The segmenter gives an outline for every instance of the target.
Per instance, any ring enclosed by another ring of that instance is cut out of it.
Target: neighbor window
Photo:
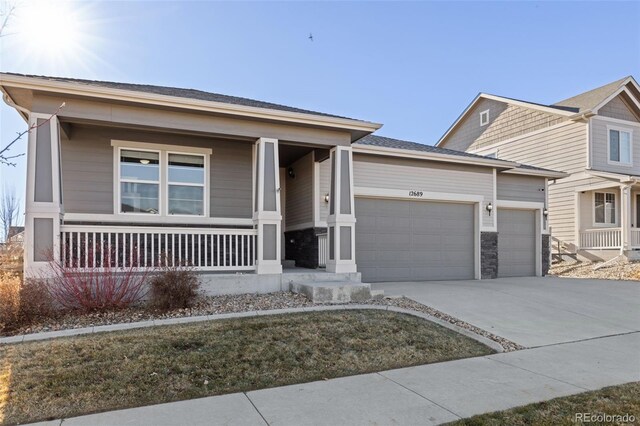
[[[632,151],[631,132],[617,129],[609,129],[609,162],[618,163],[630,165],[632,162]]]
[[[159,167],[159,152],[131,150],[124,149],[120,151],[120,211],[127,213],[136,213],[159,214],[159,178],[160,174]]]
[[[184,154],[168,153],[168,214],[173,215],[204,215],[205,166],[204,155],[190,155]]]
[[[594,206],[595,224],[616,224],[616,198],[614,193],[610,193],[596,192],[594,198]]]
[[[480,126],[483,126],[488,124],[489,122],[489,110],[485,110],[485,111],[480,112]]]

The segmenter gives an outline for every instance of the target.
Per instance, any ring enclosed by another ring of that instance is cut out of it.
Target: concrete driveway
[[[505,278],[492,280],[384,283],[373,284],[373,289],[383,289],[386,295],[403,295],[526,347],[535,347],[629,333],[640,330],[640,282],[605,280],[551,278],[532,278]]]

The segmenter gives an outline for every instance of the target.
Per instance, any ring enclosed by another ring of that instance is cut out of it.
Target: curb
[[[343,305],[318,306],[242,312],[162,319],[88,327],[19,335],[0,338],[0,345],[46,340],[92,334],[171,325],[196,323],[198,322],[285,314],[344,310],[380,310],[412,315],[432,322],[482,343],[499,353],[504,352],[504,348],[497,342],[468,330],[428,314],[407,309],[381,305],[351,304]]]

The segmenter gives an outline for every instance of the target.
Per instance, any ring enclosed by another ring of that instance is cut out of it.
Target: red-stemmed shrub
[[[146,268],[138,268],[136,264],[130,264],[125,267],[117,267],[113,265],[116,254],[107,252],[95,255],[99,258],[95,265],[79,266],[77,261],[61,262],[51,258],[46,276],[46,280],[49,291],[54,301],[63,308],[85,312],[96,311],[106,311],[126,308],[137,302],[141,301],[147,294],[147,282],[150,271]],[[87,257],[92,258],[92,252]]]

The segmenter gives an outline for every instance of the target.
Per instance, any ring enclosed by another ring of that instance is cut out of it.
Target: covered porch
[[[576,196],[577,212],[576,219],[576,230],[578,237],[578,250],[610,251],[610,255],[625,254],[629,257],[635,257],[633,252],[640,250],[640,185],[634,178],[626,179],[607,182],[576,189]]]
[[[281,275],[285,258],[297,265],[310,268],[324,266],[331,273],[355,273],[354,225],[351,142],[380,128],[379,124],[306,112],[294,112],[220,104],[177,102],[156,106],[138,92],[113,104],[93,97],[71,84],[77,92],[71,97],[49,93],[43,95],[24,87],[11,92],[15,103],[30,102],[25,116],[31,128],[28,139],[25,250],[25,275],[39,277],[45,275],[52,260],[71,270],[96,269],[152,269],[167,265],[188,265],[199,271],[233,274]],[[320,189],[320,162],[329,168],[330,181]],[[315,246],[315,260],[308,264],[299,255],[307,251]]]

